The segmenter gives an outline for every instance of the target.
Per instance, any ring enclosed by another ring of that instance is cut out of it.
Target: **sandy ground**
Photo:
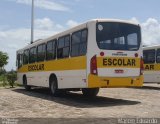
[[[77,118],[83,118],[82,123],[84,119],[90,118],[95,123],[97,119],[104,118],[100,120],[102,120],[109,117],[114,118],[153,118],[160,118],[160,85],[150,85],[146,85],[142,88],[115,88],[101,89],[97,97],[95,98],[86,98],[82,96],[81,92],[72,92],[63,96],[57,97],[52,97],[48,89],[37,88],[30,91],[26,91],[22,88],[16,88],[8,89],[0,88],[0,118],[31,118],[29,119],[36,118],[55,118],[60,119],[58,118],[69,119],[69,118],[76,119],[71,123],[75,123]]]

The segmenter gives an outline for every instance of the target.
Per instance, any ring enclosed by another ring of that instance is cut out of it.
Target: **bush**
[[[14,84],[17,79],[17,73],[14,71],[9,72],[6,76],[7,76],[7,81],[8,81],[10,86],[13,88]]]
[[[0,75],[0,81],[3,83],[0,83],[0,87],[1,86],[5,87],[7,84],[7,82],[6,75],[2,74],[4,75]]]
[[[6,73],[6,70],[4,69],[0,69],[0,76]]]

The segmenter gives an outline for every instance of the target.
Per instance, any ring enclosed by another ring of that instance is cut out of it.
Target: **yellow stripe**
[[[86,69],[86,56],[82,56],[80,57],[76,57],[63,59],[55,60],[48,61],[35,63],[22,66],[19,70],[18,68],[18,72],[28,72],[28,71],[30,72],[46,71],[51,71],[55,70],[53,71],[68,70],[77,70]],[[32,68],[30,68],[30,71],[28,69],[29,67],[34,67],[34,69]],[[45,67],[41,67],[42,64]]]
[[[98,68],[117,68],[115,67],[124,68],[140,68],[140,58],[128,57],[104,57],[106,58],[102,57],[98,57],[97,60],[97,64]],[[107,64],[108,60],[109,58],[111,62],[112,60],[112,64],[108,65],[106,65],[108,64],[104,65],[104,60]],[[132,65],[132,60],[136,61],[135,62],[135,66],[134,63],[131,67],[129,63],[131,62]],[[113,61],[115,58],[116,62],[114,65]],[[117,61],[119,60],[122,62],[118,64]]]
[[[144,64],[144,70],[147,71],[160,71],[160,64]]]
[[[18,72],[29,72],[27,71],[31,72],[46,71],[52,71],[69,70],[77,70],[86,69],[86,56],[82,56],[80,57],[76,57],[63,59],[47,61],[43,62],[38,62],[31,64],[25,65],[18,69]],[[139,68],[140,66],[140,58],[123,57],[119,58],[121,57],[104,57],[106,58],[101,57],[97,57],[97,67],[100,68],[117,68],[115,67],[124,68]],[[110,60],[118,59],[116,60],[120,59],[123,60],[124,64],[123,62],[122,65],[104,65],[103,62],[104,59],[112,59]],[[126,64],[128,60],[133,60],[135,61],[135,65],[134,66],[124,65]]]

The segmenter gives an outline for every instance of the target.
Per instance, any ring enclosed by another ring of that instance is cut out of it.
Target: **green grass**
[[[3,85],[0,81],[0,87],[3,87]]]
[[[3,76],[1,74],[0,77],[0,83],[3,79]]]
[[[23,86],[17,82],[15,82],[14,85],[14,87],[18,87]],[[3,87],[3,83],[4,82],[0,81],[0,87]],[[6,87],[10,86],[8,82],[6,80],[6,84],[5,87]]]
[[[19,82],[15,82],[14,85],[15,86],[20,87],[18,86],[22,86],[24,85],[17,83]]]

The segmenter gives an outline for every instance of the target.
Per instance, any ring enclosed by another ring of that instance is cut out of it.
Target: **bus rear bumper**
[[[143,82],[144,78],[143,75],[141,75],[137,77],[101,77],[94,75],[90,74],[88,77],[88,88],[94,88],[98,87],[100,88],[115,87],[115,88],[118,87],[116,88],[121,87],[139,87],[143,86]]]

